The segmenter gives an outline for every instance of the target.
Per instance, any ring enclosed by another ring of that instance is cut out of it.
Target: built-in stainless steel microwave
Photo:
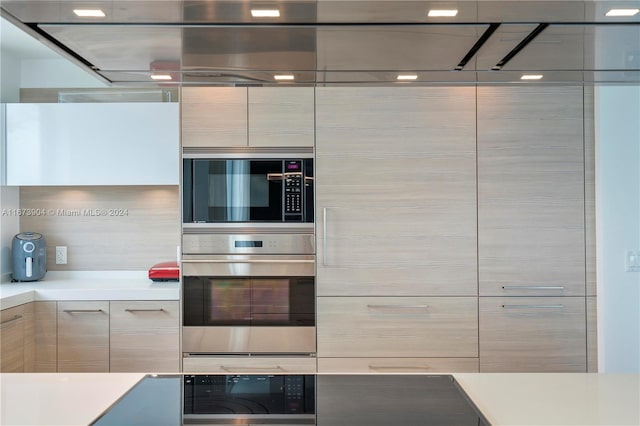
[[[314,221],[313,158],[183,158],[183,223],[283,222],[300,223],[310,223]]]

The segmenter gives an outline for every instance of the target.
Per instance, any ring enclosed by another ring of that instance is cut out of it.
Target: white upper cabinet
[[[75,103],[55,104],[22,103],[6,105],[7,185],[33,186],[54,185],[177,185],[179,181],[179,103]]]

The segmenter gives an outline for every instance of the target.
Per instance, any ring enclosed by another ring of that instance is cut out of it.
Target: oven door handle
[[[281,263],[310,263],[312,264],[316,261],[312,259],[292,259],[288,260],[276,259],[244,259],[240,260],[236,259],[183,259],[182,262],[185,263],[222,263],[226,264],[231,263]]]

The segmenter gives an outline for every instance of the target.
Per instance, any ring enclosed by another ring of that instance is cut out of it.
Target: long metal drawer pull
[[[125,309],[125,312],[131,312],[129,313],[138,312],[162,312],[166,311],[162,308],[158,308],[160,309]]]
[[[323,266],[326,267],[327,265],[327,209],[325,206],[323,209]]]
[[[506,290],[529,289],[532,290],[563,290],[566,288],[563,286],[502,286],[503,289]]]
[[[368,304],[367,307],[371,309],[427,309],[429,305],[423,304],[411,304],[405,305],[385,304]]]
[[[3,325],[17,320],[23,317],[22,315],[16,315],[10,319],[6,320],[1,322],[0,325]]]
[[[72,310],[63,310],[63,312],[68,313],[100,313],[105,312],[101,309],[91,309],[87,310],[79,309],[76,309]]]
[[[183,263],[229,263],[233,264],[238,263],[296,263],[312,263],[316,262],[312,259],[306,259],[302,260],[298,259],[287,260],[275,259],[270,260],[268,259],[244,259],[240,260],[234,259],[213,259],[209,260],[205,259],[188,259],[186,260],[182,260]]]
[[[504,308],[532,308],[553,309],[557,309],[564,308],[565,306],[561,304],[538,305],[532,304],[506,304],[501,306]]]
[[[283,369],[280,365],[270,366],[226,366],[222,365],[221,364],[220,369],[230,372],[246,370],[283,370]]]
[[[376,370],[395,370],[393,371],[402,370],[431,370],[431,367],[427,366],[382,366],[368,365],[369,369]]]

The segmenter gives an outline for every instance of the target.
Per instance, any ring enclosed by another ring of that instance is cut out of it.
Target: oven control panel
[[[298,160],[293,161],[285,161],[284,186],[285,209],[284,210],[285,214],[301,214],[303,210],[303,184],[302,161]]]
[[[289,414],[295,414],[304,412],[304,390],[305,392],[304,376],[295,375],[297,376],[285,376],[284,390],[285,402],[285,412]]]

